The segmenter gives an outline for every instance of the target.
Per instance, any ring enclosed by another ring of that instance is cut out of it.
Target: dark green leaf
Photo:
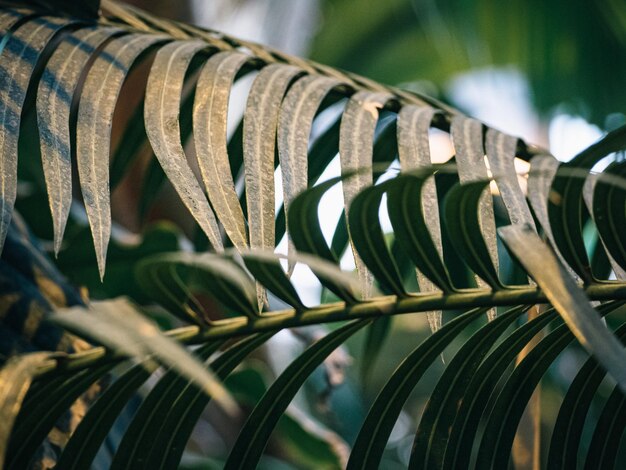
[[[290,407],[278,422],[276,432],[281,452],[286,454],[289,461],[297,463],[308,468],[342,468],[343,452],[347,451],[346,446],[338,436],[313,422],[303,411],[295,407]],[[261,398],[267,389],[262,369],[250,367],[233,373],[229,377],[226,384],[233,395],[250,406],[254,406]]]
[[[130,368],[101,394],[80,422],[64,449],[57,463],[57,469],[82,469],[90,467],[99,449],[117,418],[133,396],[137,393],[137,389],[148,379],[153,371],[158,367],[157,363],[150,361],[145,361]]]
[[[477,466],[481,468],[507,466],[509,460],[514,437],[524,410],[542,376],[558,356],[572,341],[574,337],[566,325],[562,325],[544,338],[537,346],[530,351],[514,370],[499,394],[487,421],[478,454]],[[610,313],[623,304],[618,302],[601,306],[600,311],[603,316]],[[555,305],[560,314],[559,308]]]
[[[342,179],[338,176],[303,192],[293,200],[290,207],[289,230],[293,242],[298,252],[310,253],[334,264],[338,264],[338,260],[329,248],[322,233],[317,213],[320,200],[327,191]],[[348,303],[355,303],[356,299],[353,294],[336,285],[330,280],[322,276],[320,280],[324,286]]]
[[[380,392],[371,408],[355,442],[348,465],[348,469],[375,468],[379,463],[389,436],[406,400],[427,369],[437,360],[445,348],[471,323],[484,313],[485,309],[475,309],[460,316],[447,324],[427,339],[419,346],[401,363]]]
[[[190,381],[174,368],[167,371],[164,376],[160,379],[140,405],[124,434],[111,465],[111,469],[132,468],[137,465],[139,461],[145,461],[153,443],[159,428],[153,422],[165,417],[164,410],[169,410],[172,406],[174,399]],[[204,345],[193,353],[200,360],[206,360],[223,344],[222,340]],[[208,399],[209,395],[200,386],[195,388]]]
[[[350,323],[334,331],[311,346],[293,362],[287,368],[276,380],[255,408],[241,431],[225,465],[225,469],[252,467],[256,466],[278,421],[293,398],[304,382],[331,352],[371,321],[365,320]]]
[[[167,414],[161,413],[161,424],[159,433],[153,441],[151,453],[148,461],[154,469],[163,469],[172,468],[178,465],[188,440],[198,420],[211,398],[204,393],[192,383],[188,383],[176,396],[176,401],[167,408]],[[273,336],[272,332],[250,336],[232,345],[209,365],[218,378],[225,380],[234,369],[253,351]],[[168,400],[161,402],[167,405]]]
[[[421,272],[444,292],[451,292],[455,290],[429,231],[424,212],[412,208],[421,208],[422,188],[429,175],[429,171],[422,174],[413,174],[401,175],[386,183],[388,192],[387,207],[396,238],[405,252]]]
[[[447,194],[444,203],[445,219],[447,233],[457,252],[472,270],[486,282],[494,290],[499,290],[504,287],[500,280],[495,266],[491,261],[489,250],[482,232],[482,224],[479,218],[480,205],[485,191],[488,187],[488,180],[456,185]]]
[[[443,458],[451,426],[454,420],[459,402],[464,401],[464,393],[483,359],[491,348],[508,327],[526,311],[527,307],[520,307],[509,310],[480,329],[465,342],[448,365],[444,373],[437,383],[426,406],[418,427],[412,449],[410,462],[409,466],[413,468],[440,468]]]
[[[620,441],[617,437],[622,435],[626,426],[626,397],[623,390],[619,386],[615,386],[614,390],[608,399],[597,422],[596,426],[587,455],[584,470],[592,470],[598,468],[615,468],[616,459],[618,454]]]
[[[582,237],[581,222],[583,207],[583,201],[582,194],[585,180],[578,174],[567,174],[572,169],[588,171],[600,160],[612,152],[624,149],[626,145],[626,125],[608,134],[601,140],[583,151],[568,163],[561,166],[552,184],[551,193],[548,205],[548,213],[555,241],[561,254],[574,271],[587,283],[593,280],[589,262]]]
[[[294,286],[285,273],[280,263],[279,259],[270,252],[263,252],[249,251],[241,253],[242,258],[247,268],[256,280],[280,299],[297,310],[302,311],[308,308],[302,303]]]
[[[593,193],[593,218],[603,243],[613,260],[622,270],[626,270],[626,248],[620,232],[626,225],[626,214],[623,209],[626,205],[626,190],[611,183],[610,177],[624,177],[626,173],[626,164],[622,163],[610,165],[598,178]]]
[[[475,437],[479,431],[480,420],[488,406],[491,395],[499,380],[506,374],[510,364],[535,336],[539,332],[551,322],[559,317],[553,309],[521,326],[504,339],[487,357],[475,372],[471,381],[463,393],[463,399],[458,407],[450,433],[444,455],[443,468],[462,468],[468,466],[473,447]]]
[[[596,360],[592,357],[583,365],[569,387],[560,407],[559,412],[554,425],[548,457],[548,468],[577,468],[578,451],[581,446],[581,440],[586,418],[599,387],[606,375],[606,371],[601,367]],[[615,333],[623,342],[626,337],[626,325],[622,325]]]
[[[238,315],[243,314],[253,318],[258,315],[255,286],[249,276],[236,264],[228,258],[208,253],[202,254],[195,254],[179,252],[154,256],[143,260],[137,267],[138,275],[147,279],[151,286],[157,289],[166,302],[177,302],[189,296],[191,291],[198,289],[211,295],[227,308]],[[208,317],[204,321],[211,322]],[[199,312],[191,315],[200,315]]]
[[[351,228],[351,238],[354,247],[369,270],[384,289],[397,296],[402,297],[407,295],[396,265],[388,250],[379,219],[379,211],[382,198],[386,191],[385,184],[377,186],[373,186],[365,189],[355,196],[350,206],[348,221]]]

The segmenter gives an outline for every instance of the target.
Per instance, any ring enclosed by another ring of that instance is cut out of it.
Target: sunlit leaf
[[[2,15],[2,24],[0,24],[0,33],[6,40],[0,52],[0,57],[6,65],[0,68],[0,116],[2,116],[0,133],[0,252],[4,244],[17,195],[17,174],[18,142],[20,135],[21,116],[30,82],[41,55],[48,44],[59,31],[72,24],[62,19],[42,17],[34,19],[20,27],[14,32],[8,32],[19,19],[21,15],[9,14]]]
[[[278,146],[283,188],[283,201],[287,226],[289,226],[289,207],[296,196],[307,188],[308,166],[308,152],[309,140],[313,119],[324,97],[334,88],[341,84],[337,80],[322,76],[305,76],[297,81],[290,89],[283,101],[279,117],[277,142]],[[289,253],[295,250],[289,234]],[[293,264],[288,267],[289,274],[293,271]]]
[[[358,170],[372,167],[372,152],[375,130],[379,115],[379,110],[394,97],[387,93],[374,93],[366,91],[361,91],[352,96],[347,105],[341,121],[339,149],[342,173],[345,174]],[[345,210],[349,229],[350,206],[353,200],[360,191],[373,183],[373,177],[371,172],[363,171],[342,182]],[[353,246],[353,253],[361,285],[361,291],[364,298],[368,298],[371,294],[372,278],[370,273]]]
[[[239,249],[247,248],[248,244],[244,217],[234,185],[227,154],[227,119],[230,90],[237,73],[249,59],[247,55],[237,52],[220,52],[211,57],[203,67],[197,82],[193,113],[194,139],[198,163],[211,204],[231,241]]]
[[[118,95],[129,70],[142,53],[165,38],[138,34],[112,39],[98,56],[87,75],[81,95],[76,133],[76,145],[77,163],[82,194],[93,235],[100,277],[104,276],[107,250],[111,231],[111,219],[109,177],[109,159],[111,139],[111,128]]]
[[[20,410],[21,406],[35,374],[42,363],[51,357],[51,353],[45,352],[38,352],[12,357],[0,370],[0,403],[2,403],[0,410],[0,463],[4,464],[7,448],[8,441],[10,436],[13,424]]]
[[[398,155],[402,171],[406,172],[431,165],[429,132],[431,122],[436,112],[435,108],[408,105],[403,107],[398,114],[397,129]],[[434,179],[430,179],[425,182],[421,192],[421,210],[423,214],[439,214],[439,207]],[[443,253],[440,222],[438,217],[432,217],[426,225],[441,257]],[[421,292],[432,292],[437,290],[437,286],[419,270],[416,270],[418,285]],[[442,318],[442,312],[428,312],[428,318],[430,327],[433,332],[441,328]]]
[[[146,89],[145,112],[146,130],[156,156],[182,200],[209,239],[214,249],[218,251],[222,249],[222,241],[214,214],[199,184],[187,162],[180,138],[179,118],[181,94],[186,70],[195,54],[207,47],[200,41],[173,43],[164,47],[158,52],[153,64]]]
[[[80,29],[65,38],[50,58],[38,87],[37,96],[37,119],[41,144],[42,165],[47,187],[54,229],[54,245],[55,255],[59,252],[72,200],[71,144],[70,131],[70,115],[73,97],[78,86],[80,77],[85,71],[87,64],[102,44],[114,35],[119,35],[122,30],[111,28],[92,28]]]
[[[273,249],[275,245],[275,222],[274,165],[277,129],[280,105],[291,81],[301,72],[298,68],[289,65],[275,64],[266,67],[260,71],[251,87],[244,116],[243,134],[246,138],[243,143],[246,196],[251,249]],[[258,291],[257,296],[260,310],[265,302],[265,295],[263,291]]]
[[[94,302],[86,313],[83,308],[69,309],[54,315],[51,319],[58,324],[86,335],[128,356],[142,358],[151,355],[197,383],[206,393],[211,395],[224,409],[232,413],[237,409],[237,405],[233,402],[221,383],[179,344],[162,334],[156,325],[140,314],[125,300]]]
[[[461,116],[455,116],[451,123],[451,136],[455,147],[459,178],[462,184],[488,179],[490,175],[484,161],[483,134],[483,125],[478,121]],[[485,241],[492,264],[498,269],[498,258],[495,225],[492,199],[490,194],[484,194],[479,205],[479,217],[482,235]],[[479,287],[486,287],[485,281],[478,275],[476,281]],[[488,312],[489,318],[494,318],[496,314],[494,309]]]
[[[485,142],[485,150],[491,172],[494,178],[512,224],[525,224],[535,229],[535,224],[531,214],[523,192],[519,184],[516,170],[514,162],[518,139],[514,137],[493,129],[488,129],[486,133]]]

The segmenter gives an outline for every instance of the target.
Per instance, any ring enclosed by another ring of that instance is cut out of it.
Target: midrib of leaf
[[[153,15],[131,4],[127,4],[123,6],[128,12],[136,18],[145,20],[150,26],[151,31],[155,27],[170,35],[175,39],[189,39],[190,35],[181,28],[179,26],[176,22],[167,20],[158,16]]]
[[[163,332],[166,336],[186,344],[200,344],[216,338],[232,338],[259,332],[276,331],[288,328],[356,319],[375,318],[382,316],[398,315],[444,309],[452,310],[485,307],[531,305],[549,303],[545,294],[532,285],[517,289],[510,289],[494,292],[489,289],[464,291],[447,294],[436,294],[418,295],[400,299],[394,296],[383,296],[370,299],[366,302],[351,304],[341,302],[317,306],[300,313],[293,309],[275,311],[270,315],[249,320],[245,317],[236,317],[227,322],[200,329],[198,326],[186,326]],[[49,361],[42,365],[37,372],[37,376],[47,376],[56,370],[73,371],[111,360],[120,356],[101,347],[96,347],[84,352],[70,354],[61,366]],[[589,299],[599,301],[622,299],[626,300],[626,284],[594,284],[585,287],[585,291]]]
[[[153,30],[143,21],[129,11],[128,10],[129,6],[116,3],[115,1],[109,0],[101,0],[101,4],[102,8],[107,10],[111,14],[116,16],[125,23],[139,31],[150,32]]]

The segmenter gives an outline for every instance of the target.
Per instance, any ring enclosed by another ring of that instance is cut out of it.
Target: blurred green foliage
[[[514,66],[526,75],[530,83],[534,102],[540,112],[546,113],[559,104],[599,125],[604,125],[608,115],[626,110],[626,90],[623,85],[626,74],[626,4],[623,0],[586,1],[582,0],[510,0],[505,2],[497,0],[390,0],[383,2],[371,0],[325,0],[322,23],[312,50],[312,58],[321,62],[362,74],[379,81],[392,84],[429,81],[441,88],[455,73],[492,66]],[[425,88],[427,92],[438,89]]]

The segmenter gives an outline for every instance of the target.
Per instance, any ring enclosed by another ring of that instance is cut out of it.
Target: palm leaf
[[[347,465],[354,469],[379,465],[394,424],[425,373],[445,351],[453,356],[437,381],[417,428],[410,463],[411,467],[464,468],[475,458],[481,467],[507,467],[519,421],[543,375],[575,338],[591,356],[567,391],[556,424],[572,434],[552,437],[549,460],[565,468],[577,464],[571,454],[591,425],[583,420],[592,402],[605,407],[593,431],[587,461],[614,462],[624,425],[625,355],[622,345],[626,284],[591,272],[581,221],[597,234],[618,275],[626,268],[621,228],[626,190],[623,162],[616,159],[600,177],[589,172],[597,161],[626,147],[626,128],[615,131],[562,167],[546,152],[488,127],[431,99],[213,32],[159,19],[122,4],[105,1],[99,23],[87,23],[3,8],[0,15],[4,39],[0,53],[4,124],[0,129],[2,198],[0,237],[5,238],[16,197],[18,153],[21,117],[36,103],[43,171],[54,224],[54,247],[59,250],[71,199],[71,159],[75,154],[83,200],[93,237],[99,272],[103,277],[111,228],[108,158],[113,117],[124,81],[154,52],[142,100],[125,130],[131,150],[116,150],[114,182],[119,182],[135,153],[148,144],[165,175],[213,248],[214,253],[175,253],[144,258],[135,273],[146,297],[187,324],[162,334],[119,303],[108,302],[98,311],[56,313],[52,319],[104,345],[63,357],[48,354],[11,360],[0,375],[25,377],[24,391],[5,388],[3,442],[6,468],[25,468],[64,411],[113,368],[118,376],[97,399],[63,449],[58,468],[87,468],[139,387],[151,378],[156,382],[137,410],[110,462],[113,468],[172,468],[178,465],[193,428],[211,398],[229,405],[221,384],[248,356],[282,329],[339,322],[339,326],[296,358],[266,391],[249,415],[224,465],[230,468],[256,467],[295,394],[335,349],[378,319],[386,321],[399,315],[428,315],[433,334],[415,347],[389,376],[361,426]],[[305,306],[290,275],[295,264],[304,263],[339,301]],[[344,210],[330,247],[321,230],[318,209],[323,196],[336,184],[342,184]],[[229,96],[239,78],[255,72],[242,123],[228,142]],[[428,133],[433,127],[450,134],[456,153],[454,162],[432,166]],[[350,244],[362,295],[357,295],[352,277],[338,268],[339,257]],[[530,161],[528,201],[519,183],[514,158]],[[370,332],[368,360],[377,356],[388,330]],[[276,163],[281,166],[283,206],[275,212],[274,171]],[[338,152],[342,176],[316,183]],[[289,241],[286,271],[273,249],[285,232]],[[617,386],[607,401],[597,391],[605,370]],[[417,273],[419,292],[412,292],[397,262]],[[194,174],[185,142],[192,129],[199,175]],[[544,329],[548,334],[515,366],[515,357]],[[393,233],[384,235],[379,214],[385,198]],[[526,311],[540,303],[551,306],[538,317],[526,320]],[[582,205],[585,181],[598,180],[587,195],[591,218]],[[520,286],[509,275],[513,265],[525,273]],[[329,126],[319,114],[336,113]],[[441,312],[456,316],[442,326]],[[461,348],[449,346],[465,334]],[[496,196],[486,189],[495,181]],[[171,340],[190,346],[187,352]]]

